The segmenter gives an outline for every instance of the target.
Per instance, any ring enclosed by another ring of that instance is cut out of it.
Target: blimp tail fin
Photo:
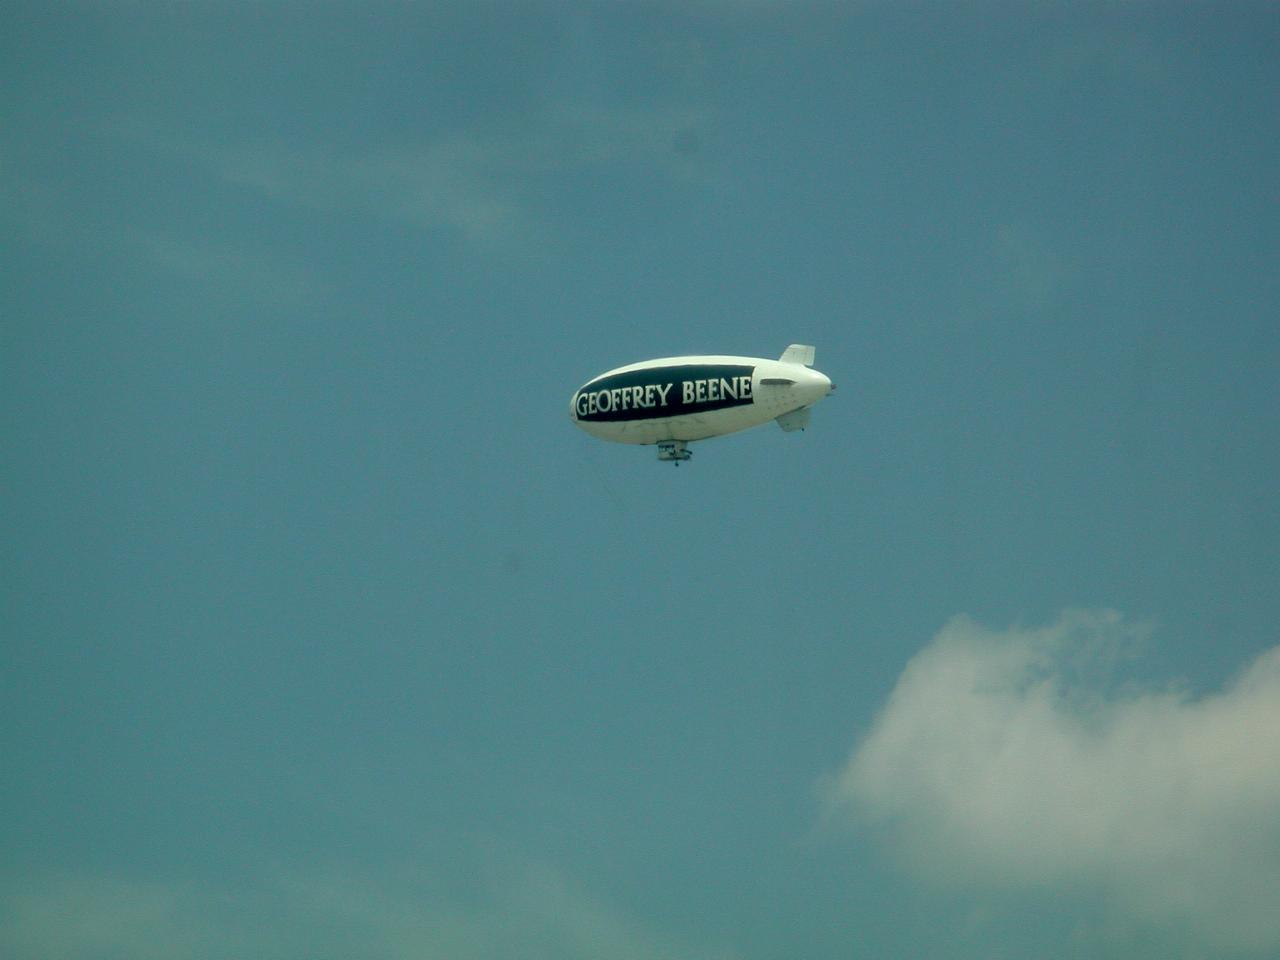
[[[790,344],[780,358],[780,362],[801,364],[810,367],[815,361],[815,347],[810,345]]]

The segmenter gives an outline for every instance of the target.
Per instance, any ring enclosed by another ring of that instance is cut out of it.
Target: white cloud
[[[884,709],[830,789],[835,808],[881,822],[910,870],[923,878],[996,888],[1100,891],[1118,915],[1193,937],[1216,950],[1266,950],[1280,947],[1280,646],[1264,653],[1220,693],[1195,698],[1180,688],[1149,689],[1112,683],[1114,662],[1133,648],[1143,631],[1110,612],[1070,612],[1046,628],[990,631],[962,617],[954,620],[908,664]]]

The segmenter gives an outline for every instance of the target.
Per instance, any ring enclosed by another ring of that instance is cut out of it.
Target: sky
[[[331,960],[1002,958],[1264,958],[1280,954],[1280,186],[1280,8],[1267,3],[266,3],[17,3],[0,16],[0,952],[17,960]],[[645,448],[595,441],[568,422],[569,395],[590,377],[626,362],[689,353],[777,357],[790,342],[816,345],[816,367],[839,384],[802,434],[765,427],[700,443],[678,470]]]

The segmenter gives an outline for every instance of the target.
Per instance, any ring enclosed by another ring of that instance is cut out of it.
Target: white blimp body
[[[621,443],[658,445],[658,460],[679,462],[690,458],[689,442],[741,431],[774,420],[785,431],[803,430],[809,423],[811,407],[835,388],[828,377],[812,368],[816,348],[793,343],[778,360],[732,356],[686,356],[655,359],[615,368],[590,380],[573,394],[570,406],[571,421],[594,437]]]

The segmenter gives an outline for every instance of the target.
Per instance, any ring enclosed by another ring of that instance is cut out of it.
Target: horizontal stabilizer
[[[780,362],[801,364],[810,367],[815,361],[815,347],[810,345],[793,344],[788,346],[780,358]]]
[[[779,416],[776,421],[783,431],[789,432],[797,430],[803,431],[808,425],[810,421],[810,407],[804,407]]]

